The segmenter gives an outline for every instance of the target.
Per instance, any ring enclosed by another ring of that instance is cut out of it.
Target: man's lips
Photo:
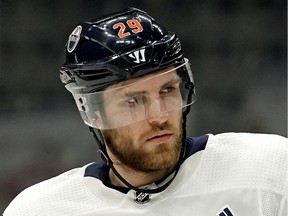
[[[156,134],[155,134],[147,139],[146,141],[148,142],[161,143],[166,142],[172,137],[172,133],[170,132],[165,131],[167,132],[162,131],[164,132],[160,132]]]

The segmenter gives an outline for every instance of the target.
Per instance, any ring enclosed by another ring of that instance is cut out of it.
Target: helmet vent
[[[113,76],[113,73],[105,69],[101,69],[103,70],[98,70],[84,71],[80,71],[76,72],[75,70],[75,74],[77,74],[81,79],[86,80],[105,79],[105,78]]]

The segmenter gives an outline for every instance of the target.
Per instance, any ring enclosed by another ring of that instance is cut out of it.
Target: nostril
[[[160,115],[151,117],[146,120],[151,124],[160,124],[158,123],[162,124],[166,122],[167,120],[168,122],[168,114],[169,113],[165,112],[161,114]]]

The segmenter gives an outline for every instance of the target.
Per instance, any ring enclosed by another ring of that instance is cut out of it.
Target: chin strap
[[[154,193],[158,193],[164,190],[169,186],[176,176],[179,170],[179,168],[181,164],[178,162],[176,166],[172,172],[174,172],[173,177],[167,182],[163,185],[157,188],[153,189],[147,189],[136,187],[132,185],[122,177],[112,164],[110,166],[115,175],[129,188],[134,190],[138,192],[148,193],[152,194]]]
[[[106,165],[111,166],[109,165],[113,162],[112,161],[108,155],[106,149],[104,141],[104,138],[102,134],[99,129],[91,127],[89,127],[89,129],[93,136],[95,140],[98,145],[98,153],[99,153],[101,158],[105,163]]]

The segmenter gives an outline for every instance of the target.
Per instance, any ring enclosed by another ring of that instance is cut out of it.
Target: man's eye
[[[129,97],[126,101],[127,102],[129,106],[134,106],[139,105],[145,102],[145,98],[144,97],[139,95],[140,96],[136,95],[138,96],[133,96]]]
[[[140,100],[136,97],[132,97],[127,100],[128,104],[133,105],[133,104],[137,104],[139,101]]]
[[[169,87],[165,87],[165,88],[161,90],[161,93],[167,93],[172,92],[175,88],[172,86],[167,86]]]

